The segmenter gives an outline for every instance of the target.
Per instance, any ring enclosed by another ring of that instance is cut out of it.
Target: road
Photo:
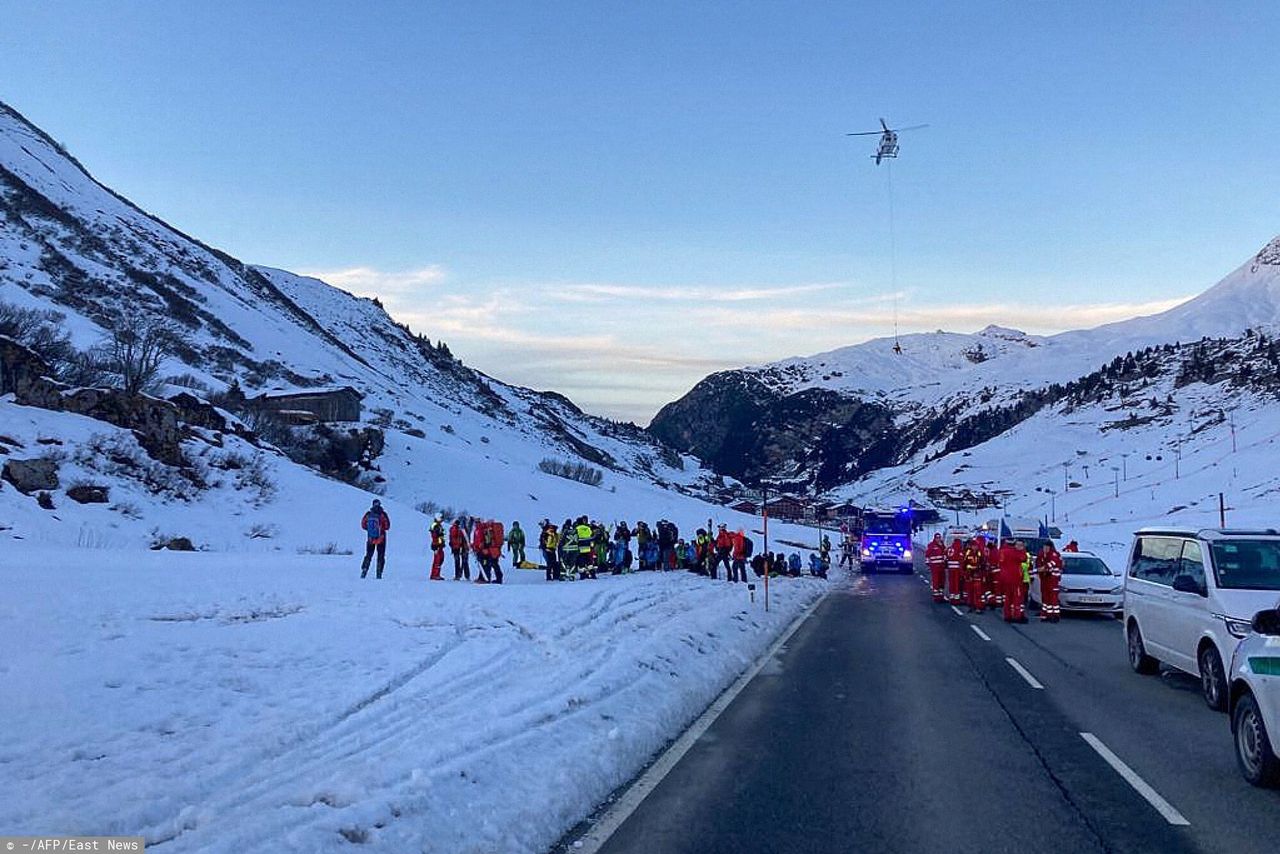
[[[1128,670],[1119,621],[1095,616],[1067,617],[1059,624],[1006,625],[997,614],[968,615],[932,602],[920,576],[876,576],[838,583],[777,656],[754,678],[603,845],[603,852],[837,852],[1208,851],[1275,852],[1280,841],[1280,793],[1248,787],[1235,768],[1227,719],[1203,705],[1195,679],[1172,673],[1143,678]],[[1086,732],[1149,786],[1161,807],[1154,806],[1081,735]],[[1043,687],[1035,688],[1008,659]]]

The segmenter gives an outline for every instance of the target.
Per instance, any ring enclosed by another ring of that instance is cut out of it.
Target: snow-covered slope
[[[363,415],[386,433],[386,447],[368,481],[408,508],[426,502],[483,513],[560,516],[592,510],[584,502],[607,506],[619,518],[627,515],[624,503],[610,496],[677,490],[695,494],[713,485],[707,472],[637,428],[586,415],[561,396],[507,385],[461,364],[444,348],[391,319],[374,299],[359,298],[314,279],[271,268],[248,265],[177,230],[100,184],[53,140],[6,105],[0,104],[0,304],[54,312],[76,348],[90,349],[124,318],[164,318],[178,326],[180,342],[163,372],[199,394],[216,394],[236,382],[248,393],[350,385],[363,394]],[[574,499],[574,507],[551,505],[546,496],[580,492],[581,485],[536,473],[537,464],[546,457],[590,464],[606,473],[605,483]],[[25,536],[62,542],[77,540],[80,523],[98,527],[93,508],[61,508],[63,525],[46,513]],[[87,439],[91,431],[49,412],[34,430],[51,439],[66,431]],[[22,408],[0,402],[0,433],[29,421]],[[26,516],[26,499],[0,488],[0,503],[20,503],[0,516]],[[183,527],[196,532],[216,521],[197,513]],[[206,544],[243,542],[234,534],[200,537]],[[111,529],[100,535],[109,542],[121,539]],[[110,520],[132,532],[129,519]],[[131,489],[122,479],[117,491]]]

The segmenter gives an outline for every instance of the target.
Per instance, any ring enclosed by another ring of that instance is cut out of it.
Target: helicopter
[[[880,137],[876,153],[872,156],[878,166],[886,158],[897,158],[899,149],[898,132],[926,128],[929,124],[924,124],[895,129],[890,129],[884,119],[880,118],[881,130],[877,131],[850,133],[845,134],[848,136],[879,135]]]

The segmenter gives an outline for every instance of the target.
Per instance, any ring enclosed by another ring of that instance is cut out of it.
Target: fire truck
[[[860,547],[860,559],[863,573],[890,567],[899,571],[908,573],[913,571],[912,532],[912,512],[908,507],[898,509],[864,510],[862,516],[863,524]]]

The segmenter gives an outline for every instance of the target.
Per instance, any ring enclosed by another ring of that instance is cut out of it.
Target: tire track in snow
[[[347,708],[333,720],[253,760],[250,767],[267,770],[262,774],[247,773],[243,764],[201,784],[218,790],[234,786],[237,794],[204,804],[202,812],[218,815],[220,822],[227,820],[230,811],[261,805],[263,798],[274,798],[276,807],[296,806],[297,799],[279,802],[285,794],[281,789],[304,779],[316,777],[338,760],[349,759],[404,739],[405,730],[422,725],[422,715],[412,702],[378,712],[377,706],[440,665],[450,654],[476,638],[466,636],[475,629],[510,629],[524,636],[532,634],[524,627],[485,610],[493,625],[457,627],[455,639]],[[448,701],[430,705],[433,722],[455,706],[463,717],[473,715],[478,697],[492,696],[494,674],[509,670],[511,657],[545,647],[551,635],[557,643],[575,646],[566,640],[621,607],[636,606],[632,614],[643,612],[656,601],[673,598],[664,591],[600,590],[587,603],[534,638],[535,648],[516,643],[500,651],[482,666],[470,668],[465,678],[433,686],[432,690],[449,691]],[[147,842],[153,846],[169,843],[203,826],[183,820],[184,810],[174,817],[151,825],[152,829],[168,825],[172,830]],[[487,741],[465,740],[440,761],[457,760],[485,747]],[[323,742],[319,750],[298,760],[294,755],[347,726],[335,739]],[[564,693],[564,686],[552,682],[538,699],[541,704]],[[498,742],[519,736],[517,731]],[[493,713],[502,716],[504,709]]]

